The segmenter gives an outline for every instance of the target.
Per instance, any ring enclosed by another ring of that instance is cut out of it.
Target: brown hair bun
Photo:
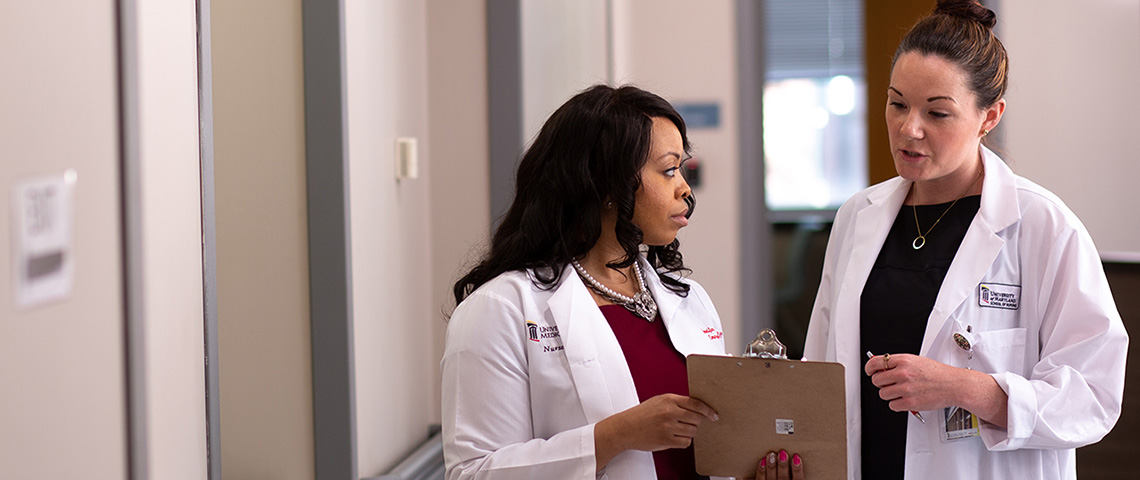
[[[1004,96],[1008,82],[1008,55],[1000,41],[992,31],[997,19],[994,12],[974,1],[968,0],[939,0],[936,9],[928,16],[918,21],[901,41],[892,61],[892,67],[901,55],[908,52],[915,52],[925,55],[937,55],[955,64],[967,75],[969,88],[977,95],[977,107],[988,108]]]
[[[975,21],[988,28],[992,29],[996,23],[996,15],[993,11],[977,2],[972,0],[939,0],[933,13],[959,17]]]

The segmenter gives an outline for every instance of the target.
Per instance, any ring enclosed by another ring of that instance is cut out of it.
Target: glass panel
[[[774,210],[835,209],[849,197],[866,186],[866,114],[862,38],[862,0],[769,0],[766,4],[766,80],[764,86],[764,109],[765,189],[768,208]]]

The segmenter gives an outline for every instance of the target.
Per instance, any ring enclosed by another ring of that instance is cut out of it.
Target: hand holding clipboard
[[[770,358],[691,355],[687,358],[690,395],[703,401],[717,412],[719,420],[715,422],[702,422],[698,427],[694,442],[697,470],[699,474],[748,478],[756,475],[758,462],[769,452],[783,450],[799,453],[805,459],[811,480],[847,479],[846,409],[843,366],[837,363],[792,361]]]

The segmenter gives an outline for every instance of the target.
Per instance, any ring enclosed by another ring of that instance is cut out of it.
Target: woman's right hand
[[[716,421],[718,417],[711,407],[698,399],[674,394],[664,394],[653,397],[638,405],[604,419],[595,425],[595,453],[598,469],[602,468],[615,456],[626,450],[657,451],[672,448],[685,448],[689,446],[699,424],[706,419]]]
[[[756,480],[805,480],[806,478],[803,469],[802,459],[797,453],[789,457],[786,451],[782,450],[777,454],[776,452],[770,452],[758,462]]]

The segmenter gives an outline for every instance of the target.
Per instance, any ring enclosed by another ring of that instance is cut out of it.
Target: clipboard
[[[753,357],[714,356],[693,354],[687,357],[690,396],[702,400],[718,413],[719,421],[702,421],[693,440],[697,473],[704,475],[750,478],[755,475],[759,459],[769,451],[786,450],[789,454],[798,453],[804,460],[805,474],[813,480],[847,480],[847,442],[844,367],[837,362],[806,362]]]

